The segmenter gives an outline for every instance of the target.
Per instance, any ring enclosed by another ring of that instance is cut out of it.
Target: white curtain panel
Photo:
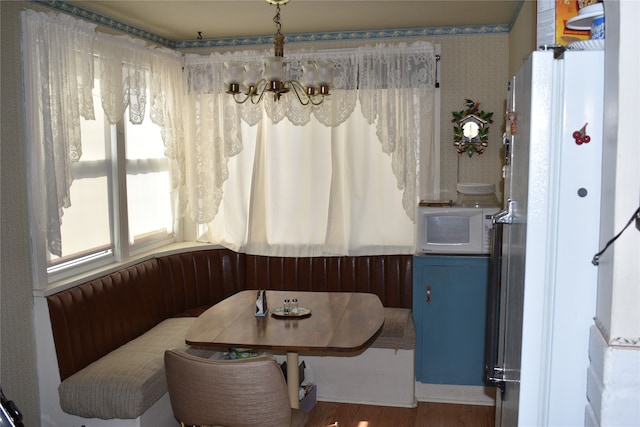
[[[150,59],[150,98],[147,102],[150,106],[150,117],[152,121],[161,127],[161,134],[165,150],[165,155],[169,160],[172,198],[174,210],[173,216],[176,220],[183,217],[187,214],[188,194],[186,175],[186,146],[184,142],[187,134],[186,130],[189,125],[188,116],[184,114],[187,96],[187,91],[182,70],[183,64],[182,55],[177,52],[162,48],[158,48]]]
[[[61,256],[61,238],[60,227],[64,208],[71,205],[69,189],[73,180],[70,168],[72,162],[79,160],[82,154],[80,127],[80,116],[90,120],[95,117],[91,91],[93,87],[93,45],[95,38],[94,25],[65,16],[49,13],[40,13],[28,9],[22,12],[23,64],[24,62],[27,125],[26,134],[29,144],[28,149],[32,199],[42,204],[39,209],[32,210],[38,229],[46,236],[49,252]]]
[[[435,55],[432,43],[418,42],[411,44],[397,43],[343,50],[313,52],[286,52],[286,78],[299,78],[302,64],[310,59],[334,63],[334,82],[331,94],[321,106],[302,106],[291,92],[276,102],[266,94],[262,104],[238,104],[224,91],[223,64],[227,61],[257,62],[270,55],[269,51],[214,54],[207,57],[187,55],[186,66],[193,127],[187,155],[191,211],[197,223],[207,225],[203,240],[222,244],[233,249],[261,255],[294,256],[412,253],[414,242],[413,222],[418,197],[427,197],[439,189],[438,148],[433,139],[434,117]],[[433,168],[437,171],[425,179],[417,174],[420,163],[423,170]],[[353,114],[359,102],[361,112]]]
[[[391,168],[391,158],[380,150],[375,127],[368,125],[360,114],[354,114],[341,126],[329,129],[313,118],[305,127],[296,127],[285,121],[274,125],[266,120],[253,127],[243,124],[244,150],[229,161],[228,168],[229,176],[223,187],[224,196],[215,219],[209,223],[203,240],[219,243],[234,250],[255,254],[277,256],[362,255],[413,253],[413,224],[402,207],[402,192],[398,189]]]

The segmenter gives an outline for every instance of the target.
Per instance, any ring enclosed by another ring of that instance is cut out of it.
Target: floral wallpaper
[[[466,35],[428,39],[441,45],[440,83],[441,93],[440,130],[441,156],[441,182],[442,200],[456,199],[456,182],[471,182],[495,184],[499,199],[502,200],[502,169],[504,152],[502,144],[502,137],[505,125],[504,114],[506,108],[507,88],[509,79],[508,34]],[[493,113],[493,123],[489,123],[488,146],[482,155],[458,155],[453,145],[453,133],[452,112],[463,110],[465,99],[471,99],[480,103],[482,110]]]

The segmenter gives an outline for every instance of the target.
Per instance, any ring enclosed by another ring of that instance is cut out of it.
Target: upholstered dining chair
[[[254,358],[234,360],[213,360],[194,356],[180,350],[167,350],[164,357],[166,377],[171,405],[174,415],[183,426],[265,427],[281,427],[285,426],[302,427],[306,425],[309,416],[305,412],[290,407],[287,385],[280,367],[274,359],[264,356]]]

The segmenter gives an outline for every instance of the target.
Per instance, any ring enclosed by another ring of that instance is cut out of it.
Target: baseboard
[[[472,405],[495,406],[495,388],[491,387],[454,385],[436,384],[425,384],[420,382],[416,382],[415,387],[415,396],[417,401],[422,402],[451,403]]]
[[[388,400],[380,401],[382,400],[361,399],[352,397],[344,398],[337,397],[333,396],[318,396],[316,401],[335,403],[359,404],[363,405],[384,406],[388,407],[411,408],[415,408],[417,405],[417,400],[410,403],[404,402],[391,402]]]

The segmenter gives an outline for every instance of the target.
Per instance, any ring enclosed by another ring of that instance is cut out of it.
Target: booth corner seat
[[[164,349],[181,348],[206,358],[212,351],[190,348],[184,342],[185,333],[197,316],[216,303],[242,290],[249,289],[368,292],[377,294],[385,307],[385,324],[382,331],[370,347],[360,355],[350,358],[355,361],[370,351],[387,350],[392,353],[410,351],[412,356],[415,345],[415,332],[409,311],[412,304],[412,255],[300,258],[264,257],[242,254],[226,249],[206,249],[157,256],[51,295],[47,299],[61,382],[58,389],[62,411],[84,418],[115,419],[137,419],[167,393],[163,361]],[[323,369],[319,366],[314,371],[318,377]],[[340,365],[336,359],[327,369]],[[410,365],[413,386],[413,358]]]

